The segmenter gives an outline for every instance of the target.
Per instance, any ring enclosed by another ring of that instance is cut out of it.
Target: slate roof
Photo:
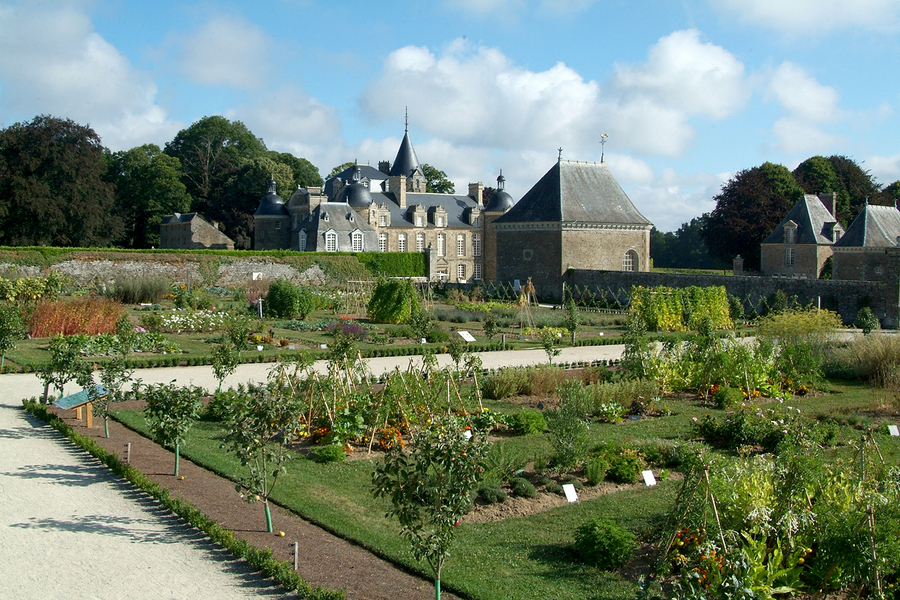
[[[171,215],[164,216],[161,222],[163,225],[175,223],[175,222],[182,223],[187,223],[191,221],[195,218],[202,218],[196,213],[174,213]]]
[[[362,231],[375,231],[372,227],[352,208],[348,204],[340,202],[322,202],[294,228],[294,232],[304,229],[308,232],[333,230],[337,232],[351,232],[358,229]]]
[[[289,216],[283,200],[276,194],[276,183],[274,179],[270,179],[268,193],[261,199],[260,204],[253,216]]]
[[[796,244],[822,244],[829,245],[833,243],[832,230],[836,222],[835,218],[816,195],[806,193],[792,208],[776,228],[773,233],[761,242],[765,244],[784,244],[784,226],[789,220],[797,224]]]
[[[896,247],[900,236],[900,211],[894,206],[866,205],[834,247],[843,247],[885,248]]]
[[[399,176],[410,177],[420,170],[418,160],[407,130],[405,133],[396,157],[390,171],[390,176]]]
[[[352,165],[324,183],[323,192],[327,197],[332,198],[335,184],[338,180],[345,181],[351,181],[354,169],[358,167],[361,179],[366,179],[378,181],[386,181],[389,175],[369,165]]]
[[[401,208],[394,198],[393,194],[383,193],[372,193],[373,202],[380,205],[385,205],[389,208],[391,216],[391,226],[398,226],[409,227],[413,226],[413,215],[409,211],[409,207],[420,205],[430,214],[432,208],[443,207],[447,214],[447,220],[446,227],[470,227],[466,215],[467,210],[478,207],[479,203],[469,196],[453,194],[425,193],[406,193],[407,208]],[[433,221],[427,223],[427,227],[435,227]]]
[[[610,173],[604,163],[560,160],[504,215],[494,222],[501,223],[532,222],[575,222],[647,226],[653,225],[637,209]]]

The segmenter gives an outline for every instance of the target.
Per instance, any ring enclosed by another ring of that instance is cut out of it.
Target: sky
[[[0,128],[48,114],[91,126],[114,152],[153,142],[162,148],[182,129],[204,116],[219,115],[242,122],[270,148],[307,158],[326,176],[336,164],[356,160],[365,165],[395,158],[408,116],[409,133],[419,159],[446,172],[461,194],[475,180],[492,187],[501,169],[512,197],[521,198],[558,159],[603,161],[640,211],[663,232],[715,208],[714,197],[736,172],[770,161],[792,168],[810,156],[840,154],[856,160],[884,186],[900,179],[900,0],[229,0],[0,0]]]

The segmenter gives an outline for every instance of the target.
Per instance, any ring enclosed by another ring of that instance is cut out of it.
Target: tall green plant
[[[5,365],[5,358],[7,353],[15,348],[17,340],[25,338],[26,329],[19,310],[16,306],[4,302],[0,304],[0,369]]]
[[[161,383],[142,387],[138,381],[138,397],[146,402],[144,416],[153,435],[162,445],[173,447],[175,456],[174,475],[178,477],[179,471],[180,448],[185,442],[187,433],[200,416],[203,406],[200,400],[203,391],[195,386],[181,387],[173,383]]]
[[[76,336],[64,336],[60,334],[51,339],[48,345],[50,353],[50,359],[47,364],[36,370],[39,377],[45,385],[43,400],[45,404],[48,403],[50,386],[53,385],[61,395],[66,384],[75,379],[84,389],[91,385],[91,365],[81,357]]]
[[[434,575],[436,600],[440,600],[440,585],[442,568],[450,553],[456,527],[472,502],[483,470],[488,447],[483,431],[466,436],[465,421],[446,415],[434,419],[414,434],[411,452],[405,452],[396,445],[375,468],[373,479],[373,495],[377,498],[388,498],[392,502],[387,516],[396,518],[401,526],[401,536],[410,541],[415,559],[426,561]]]
[[[375,322],[397,324],[407,322],[413,314],[419,311],[418,296],[411,280],[407,279],[381,279],[377,284],[367,308],[369,318]]]

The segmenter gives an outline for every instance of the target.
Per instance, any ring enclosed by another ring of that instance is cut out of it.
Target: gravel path
[[[4,597],[22,600],[71,599],[177,599],[286,598],[284,591],[258,575],[167,512],[47,427],[21,410],[21,399],[42,394],[42,384],[33,374],[0,374],[0,577]],[[214,389],[218,385],[209,366],[140,370],[134,374],[146,383],[175,381]],[[482,357],[485,368],[546,363],[544,350],[484,353]],[[622,346],[564,348],[556,362],[568,362],[618,358]],[[226,386],[248,381],[264,381],[271,364],[247,364],[226,380]],[[410,366],[410,357],[370,359],[370,368],[374,374]],[[438,362],[449,365],[449,357],[441,355]],[[415,356],[412,364],[419,365],[421,359]],[[77,391],[72,384],[65,391]]]

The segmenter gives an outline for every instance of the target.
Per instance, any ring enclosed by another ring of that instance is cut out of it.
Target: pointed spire
[[[408,126],[409,122],[408,111],[408,106],[406,106],[405,109],[405,133],[408,133]]]
[[[502,169],[500,169],[499,175],[497,178],[497,189],[500,190],[504,190],[505,184],[505,178],[502,173]]]
[[[561,158],[563,150],[562,146],[561,148],[560,146],[558,149],[558,162],[561,162]]]

